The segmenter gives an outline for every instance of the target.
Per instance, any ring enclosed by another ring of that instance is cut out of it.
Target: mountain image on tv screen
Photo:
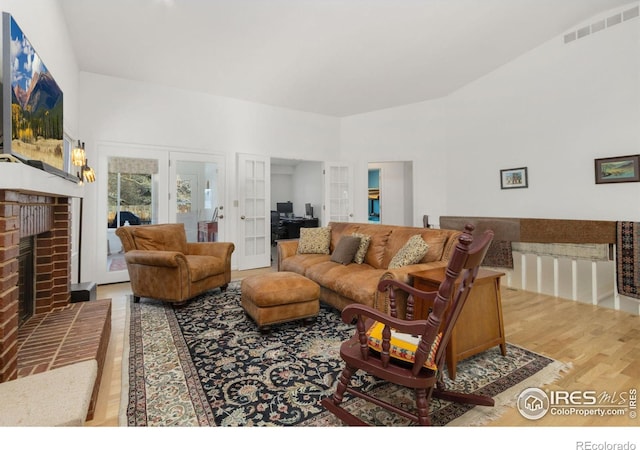
[[[64,164],[63,147],[63,93],[32,46],[12,17],[10,30],[11,36],[10,56],[11,66],[11,89],[12,95],[11,112],[12,134],[12,151],[25,158],[38,160],[62,170]]]

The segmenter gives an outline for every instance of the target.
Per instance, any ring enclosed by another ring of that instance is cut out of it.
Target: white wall
[[[298,163],[293,176],[294,188],[293,195],[294,211],[295,215],[305,217],[305,204],[310,202],[313,208],[314,217],[319,218],[319,223],[322,224],[322,207],[324,188],[323,164],[319,162],[306,161]]]
[[[380,195],[380,223],[390,225],[406,225],[411,226],[413,223],[412,211],[413,213],[413,198],[412,193],[413,187],[412,183],[411,162],[373,162],[368,165],[368,169],[380,169],[380,179],[379,183]],[[368,200],[368,196],[362,197],[354,198],[354,202],[367,204]]]
[[[359,199],[367,199],[368,173],[368,162],[413,161],[413,225],[422,226],[422,214],[428,214],[433,217],[446,214],[446,193],[445,184],[447,168],[445,140],[446,132],[442,101],[425,102],[348,117],[342,120],[341,139],[342,160],[350,161],[354,166],[355,189],[354,222],[366,222],[368,217],[367,202]]]
[[[346,118],[342,122],[342,156],[360,167],[357,171],[359,196],[364,197],[366,161],[393,160],[414,160],[414,224],[420,226],[422,214],[429,214],[431,223],[437,224],[440,215],[531,217],[607,220],[640,220],[640,183],[596,185],[594,179],[594,158],[640,154],[640,19],[636,18],[565,45],[561,35],[445,98]],[[500,169],[528,166],[530,188],[526,189],[500,190]],[[357,219],[366,218],[365,211],[357,210]],[[611,11],[588,22],[610,16]]]
[[[331,117],[282,109],[239,100],[205,95],[193,92],[82,72],[80,78],[82,116],[80,122],[82,138],[86,143],[89,160],[98,163],[96,152],[97,143],[110,142],[160,147],[197,153],[212,153],[225,156],[226,165],[226,180],[225,219],[227,223],[225,240],[236,241],[237,212],[233,207],[233,201],[237,200],[236,177],[236,157],[241,153],[293,159],[317,159],[317,154],[336,159],[339,153],[339,119]],[[99,180],[86,188],[90,200],[85,204],[88,242],[105,231],[101,223],[96,223],[95,198],[98,186],[107,180]],[[87,269],[87,278],[93,275]]]
[[[640,154],[640,19],[636,18],[567,44],[560,36],[451,95],[446,102],[448,179],[446,185],[448,214],[455,215],[507,216],[607,220],[640,220],[640,183],[595,185],[594,158]],[[500,190],[499,169],[528,166],[529,189]],[[606,14],[588,22],[610,15]]]
[[[293,202],[294,183],[293,178],[294,170],[293,166],[287,165],[281,165],[271,164],[271,210],[277,210],[277,203],[285,202],[289,201]]]
[[[45,0],[0,0],[0,11],[11,14],[54,78],[63,93],[63,124],[64,132],[70,137],[72,141],[78,138],[79,96],[79,70],[65,21],[62,15],[61,9],[57,1]],[[74,235],[71,258],[72,266],[72,281],[77,282],[79,256],[76,243],[78,238],[79,224],[79,200],[75,199],[72,206],[73,234]]]

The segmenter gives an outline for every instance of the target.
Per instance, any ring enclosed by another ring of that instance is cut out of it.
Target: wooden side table
[[[481,268],[475,281],[466,303],[454,328],[446,352],[446,364],[450,379],[455,379],[457,362],[495,346],[499,345],[503,356],[506,355],[506,344],[504,332],[500,287],[500,279],[504,273]],[[445,277],[445,268],[434,269],[411,273],[414,287],[424,291],[436,291]],[[415,314],[415,319],[425,319],[433,304],[416,299]]]

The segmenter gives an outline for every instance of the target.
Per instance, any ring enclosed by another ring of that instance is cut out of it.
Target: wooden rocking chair
[[[436,292],[423,292],[397,280],[383,280],[378,287],[380,292],[388,291],[390,303],[390,316],[367,306],[356,304],[348,305],[342,312],[342,320],[346,323],[356,322],[356,333],[341,345],[340,354],[346,365],[339,377],[335,394],[320,401],[322,405],[348,425],[364,426],[369,425],[343,408],[341,404],[345,392],[364,399],[422,425],[431,425],[429,403],[431,396],[455,402],[489,406],[494,406],[494,400],[490,397],[445,390],[442,370],[445,365],[445,351],[453,329],[472,288],[481,263],[493,238],[493,231],[487,230],[474,243],[471,234],[475,227],[467,225],[456,246],[447,266],[445,279]],[[401,409],[397,406],[349,386],[351,378],[357,370],[362,370],[380,379],[412,389],[415,393],[417,413]],[[427,320],[412,320],[415,298],[432,303],[432,308]],[[397,288],[408,293],[406,313],[406,319],[397,318],[395,295]]]

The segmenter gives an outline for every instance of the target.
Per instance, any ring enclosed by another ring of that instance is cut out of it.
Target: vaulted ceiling
[[[101,74],[339,117],[442,97],[604,11],[632,3],[628,0],[60,0],[81,71]]]

